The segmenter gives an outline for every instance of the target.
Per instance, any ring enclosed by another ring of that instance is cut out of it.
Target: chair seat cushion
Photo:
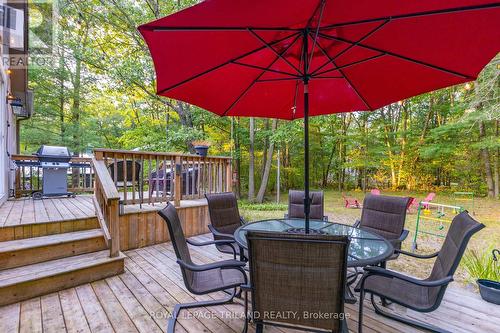
[[[429,299],[429,290],[432,288],[420,286],[414,284],[400,279],[376,275],[371,275],[365,281],[365,290],[387,298],[406,306],[419,310],[424,311],[430,308],[435,303]]]
[[[193,272],[193,282],[192,287],[195,292],[200,293],[205,293],[213,291],[233,288],[245,283],[245,279],[243,273],[236,269],[222,269],[219,268],[200,272]]]

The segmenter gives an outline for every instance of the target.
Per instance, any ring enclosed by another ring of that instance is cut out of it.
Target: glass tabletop
[[[310,229],[320,233],[335,235],[340,235],[349,236],[351,240],[348,255],[348,266],[353,267],[360,267],[378,263],[386,259],[391,256],[394,250],[392,245],[382,237],[370,232],[346,225],[318,220],[310,220]],[[250,230],[258,231],[283,232],[305,228],[305,219],[284,219],[273,219],[253,222],[244,225],[237,229],[234,234],[236,242],[243,248],[247,248],[246,233]]]

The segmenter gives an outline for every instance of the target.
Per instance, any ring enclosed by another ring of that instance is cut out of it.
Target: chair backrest
[[[116,180],[115,177],[115,163],[111,163],[108,167],[111,177],[114,181],[118,182],[122,182],[126,181],[129,182],[133,180],[138,181],[141,173],[141,163],[136,161],[136,162],[127,159],[126,164],[127,169],[126,172],[126,179],[124,179],[124,161],[116,161]],[[135,170],[134,169],[134,162],[135,164]]]
[[[285,313],[285,311],[293,311],[298,313],[298,317],[290,316],[269,320],[274,322],[311,327],[339,332],[341,325],[340,319],[344,313],[344,295],[346,283],[347,257],[349,239],[345,236],[319,235],[306,235],[283,233],[257,232],[249,231],[247,235],[249,250],[249,261],[253,311],[256,315],[255,319],[265,320],[264,313]],[[322,319],[314,316],[321,313],[326,314],[338,314],[338,318]],[[307,313],[312,316],[303,316]]]
[[[469,215],[467,211],[464,211],[453,218],[453,219],[443,244],[435,262],[430,276],[428,280],[437,280],[449,276],[453,276],[461,260],[470,238],[484,227],[484,225],[476,221]],[[430,296],[436,298],[441,290],[444,294],[444,287],[431,288]]]
[[[399,197],[380,195],[374,195],[368,194],[364,199],[361,219],[359,227],[362,229],[373,232],[389,240],[395,240],[399,238],[404,228],[408,204],[411,198],[406,197]],[[398,246],[398,244],[394,244],[393,245]]]
[[[240,214],[239,213],[237,199],[234,193],[230,192],[224,192],[226,193],[208,194],[205,195],[207,200],[211,224],[219,232],[233,235],[237,228],[241,226]]]
[[[429,202],[433,200],[435,198],[436,194],[432,192],[430,193],[428,193],[428,194],[424,199],[423,201],[425,202]]]
[[[184,261],[185,263],[192,264],[190,254],[186,240],[183,232],[181,223],[175,207],[169,202],[166,207],[157,213],[163,218],[167,225],[171,241],[173,245],[177,259]],[[181,269],[185,284],[188,286],[192,286],[193,280],[193,275],[191,271],[181,267]]]
[[[289,190],[288,216],[290,218],[305,218],[304,209],[304,204],[305,192],[298,190]],[[310,219],[323,219],[324,215],[324,195],[322,191],[311,191],[310,194],[311,201],[310,210]]]

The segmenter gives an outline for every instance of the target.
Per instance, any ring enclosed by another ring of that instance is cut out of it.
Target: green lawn
[[[474,236],[468,248],[482,252],[491,247],[500,248],[500,201],[491,199],[476,197],[474,203],[474,218],[486,225],[486,228]],[[325,195],[325,211],[331,221],[347,224],[352,224],[361,216],[361,209],[350,209],[344,207],[343,201],[340,191],[326,190]],[[247,221],[253,221],[263,219],[282,217],[287,209],[287,195],[284,194],[280,203],[250,204],[243,199],[240,203],[240,211]],[[432,266],[433,260],[418,260],[401,256],[398,260],[390,263],[389,268],[405,271],[412,275],[425,278],[429,273]],[[430,236],[418,236],[418,252],[432,253],[438,250],[442,242],[441,238]],[[406,229],[410,230],[410,234],[403,245],[403,249],[410,250],[414,235],[417,213],[407,214]],[[461,265],[454,279],[462,284],[471,284],[474,280]],[[436,197],[432,202],[444,204],[454,205],[455,201],[452,194],[446,193],[437,193]],[[386,195],[411,196],[422,200],[427,194],[422,192],[399,192],[381,191]],[[348,194],[362,202],[365,193],[357,191],[353,191]],[[472,213],[470,202],[460,201],[459,203]],[[429,230],[439,232],[438,224],[431,225]],[[447,209],[445,218],[452,218],[453,212]],[[431,216],[435,216],[436,212],[431,210]]]

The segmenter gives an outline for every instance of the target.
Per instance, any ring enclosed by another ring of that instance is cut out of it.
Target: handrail
[[[135,151],[123,150],[111,149],[95,148],[94,151],[94,155],[98,155],[102,153],[104,155],[107,153],[116,154],[114,153],[123,154],[135,154],[148,155],[157,156],[178,157],[176,156],[184,157],[204,159],[222,159],[231,160],[231,157],[225,156],[212,156],[212,155],[204,157],[194,154],[188,154],[173,152],[163,152],[141,151]]]
[[[102,162],[98,168],[101,173],[106,169],[111,176],[112,182],[119,193],[121,205],[138,204],[153,204],[157,202],[164,202],[173,201],[177,207],[182,200],[202,199],[207,193],[218,193],[232,190],[231,157],[205,156],[164,152],[152,152],[105,149],[94,149],[94,159]]]
[[[110,257],[115,257],[119,255],[120,251],[119,205],[120,199],[119,194],[103,160],[98,160],[92,157],[92,163],[94,167],[95,177],[94,197],[96,211],[98,219],[106,238],[108,239],[108,245],[110,249]]]
[[[24,161],[29,160],[38,161],[39,157],[35,155],[23,154],[15,154],[11,155],[11,160],[16,161]],[[75,156],[71,157],[70,164],[71,162],[76,163],[90,163],[92,159],[93,158],[88,157],[84,157]]]
[[[19,154],[10,155],[10,158],[16,165],[14,184],[14,194],[17,198],[23,195],[32,195],[34,192],[43,191],[43,171],[39,163],[39,157],[35,155]],[[91,163],[92,159],[88,157],[84,157],[72,156],[69,162],[71,163],[68,169],[68,191],[75,193],[88,193],[94,191],[94,174]]]
[[[115,186],[114,182],[109,173],[103,160],[97,160],[94,158],[92,158],[92,163],[94,167],[94,171],[102,186],[103,194],[107,202],[114,199],[119,200],[120,198],[118,191]]]

